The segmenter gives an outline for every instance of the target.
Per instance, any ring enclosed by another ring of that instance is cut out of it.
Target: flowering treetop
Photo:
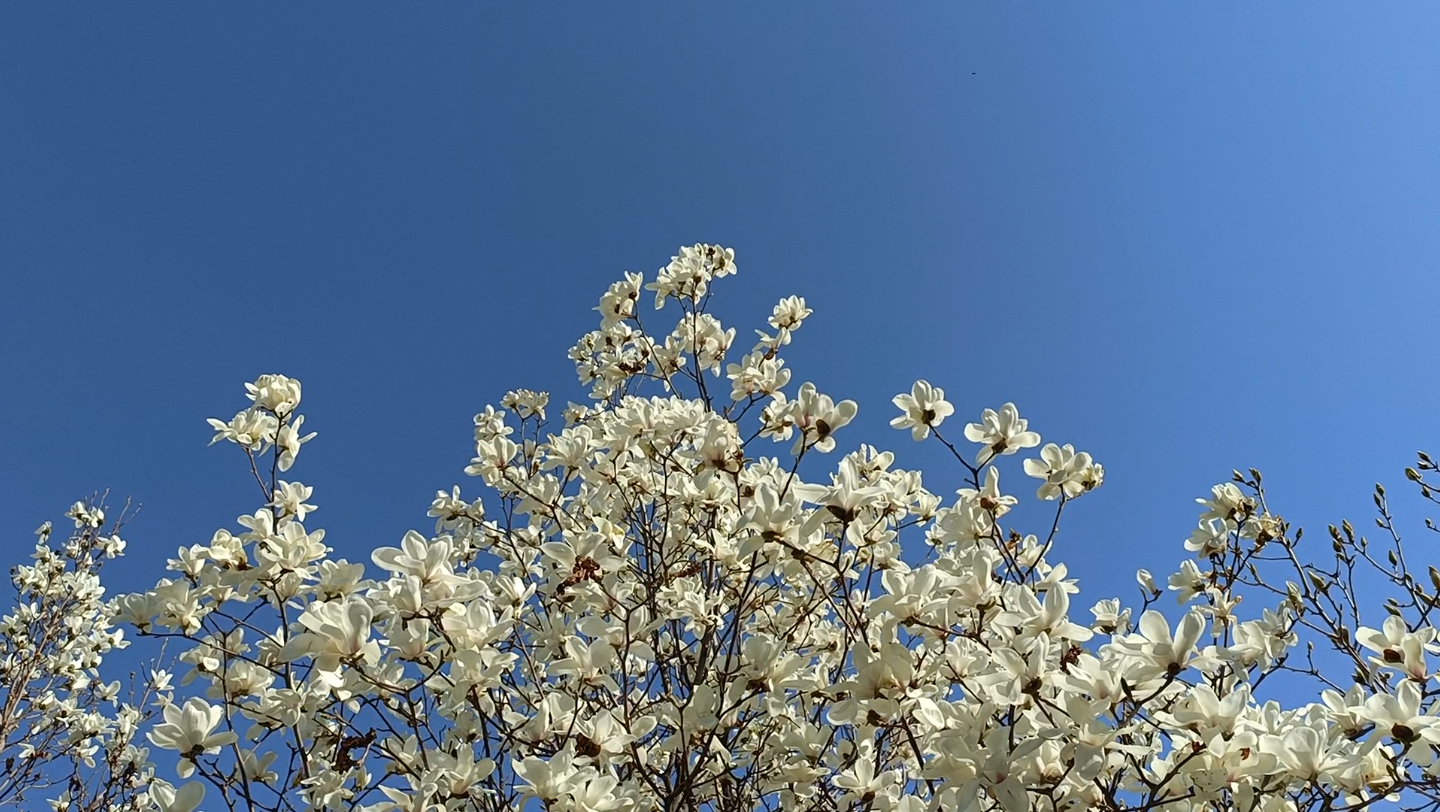
[[[1436,653],[1435,598],[1406,568],[1397,534],[1387,563],[1347,526],[1334,532],[1330,566],[1302,563],[1296,533],[1267,507],[1258,473],[1215,487],[1185,548],[1191,555],[1163,588],[1143,570],[1138,606],[1110,598],[1072,615],[1079,587],[1050,555],[1065,507],[1103,484],[1103,468],[1071,444],[1044,443],[1012,403],[986,410],[959,432],[974,451],[949,440],[954,406],[926,380],[894,398],[896,428],[954,451],[954,484],[938,495],[877,447],[841,442],[858,406],[793,381],[781,353],[812,312],[801,297],[782,299],[747,353],[732,352],[736,334],[707,311],[715,282],[736,272],[734,251],[711,245],[684,246],[652,282],[628,273],[600,297],[600,324],[569,351],[591,400],[553,412],[547,393],[517,389],[475,416],[472,475],[488,490],[484,500],[441,490],[429,508],[435,527],[374,550],[369,564],[334,559],[312,520],[311,486],[277,478],[295,465],[303,445],[300,382],[269,374],[246,386],[251,404],[229,421],[211,420],[217,438],[240,446],[260,490],[260,507],[169,562],[175,576],[117,602],[118,615],[142,633],[183,643],[185,699],[163,692],[163,721],[147,733],[151,745],[175,753],[180,787],[155,778],[148,799],[157,808],[435,810],[540,808],[580,812],[672,810],[1243,810],[1348,809],[1402,798],[1434,806],[1440,727],[1426,655]],[[1011,469],[1027,474],[1055,515],[1038,534],[1011,527]],[[1362,625],[1353,573],[1371,564],[1398,588],[1386,621]],[[1263,682],[1284,671],[1315,690],[1287,704],[1256,699]],[[801,460],[834,453],[829,481],[804,481]],[[1311,654],[1316,642],[1354,674],[1337,679]],[[1168,590],[1186,607],[1173,623],[1151,605]],[[648,290],[673,327],[656,331],[641,299]]]

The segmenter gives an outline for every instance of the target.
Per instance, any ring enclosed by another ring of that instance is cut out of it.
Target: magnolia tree
[[[952,482],[938,495],[872,445],[836,451],[858,407],[792,381],[781,354],[810,312],[802,298],[782,299],[749,352],[731,354],[736,334],[708,312],[712,284],[736,271],[731,249],[685,246],[650,284],[629,273],[600,298],[600,325],[569,352],[591,397],[553,420],[547,394],[518,389],[476,416],[472,475],[484,483],[484,500],[442,490],[429,507],[435,528],[373,551],[369,564],[335,559],[313,521],[312,487],[288,478],[305,442],[299,381],[269,374],[246,386],[250,404],[230,421],[212,420],[217,440],[238,445],[260,491],[257,508],[205,543],[182,548],[155,589],[119,598],[110,610],[140,633],[181,646],[182,687],[157,691],[160,718],[144,735],[170,762],[138,798],[155,809],[547,810],[573,812],[812,810],[1342,810],[1383,803],[1440,806],[1440,725],[1427,655],[1440,651],[1434,620],[1440,572],[1417,579],[1377,486],[1381,543],[1333,527],[1321,563],[1308,563],[1299,533],[1268,508],[1258,473],[1238,474],[1206,496],[1182,566],[1162,585],[1143,570],[1136,605],[1111,598],[1072,612],[1079,589],[1062,564],[1047,560],[1067,506],[1101,485],[1104,471],[1085,452],[1043,440],[1009,403],[954,432],[944,391],[922,380],[895,399],[894,427],[953,452]],[[1013,526],[1012,508],[1038,484],[1032,498],[1054,508],[1035,534]],[[1357,581],[1383,606],[1384,621],[1363,620]],[[647,290],[672,318],[656,332],[641,300]],[[1433,502],[1424,456],[1407,474]],[[1173,623],[1152,607],[1167,591],[1180,599]],[[804,460],[832,469],[820,482],[801,475]]]
[[[152,775],[146,748],[136,745],[137,733],[154,709],[148,706],[149,690],[123,693],[121,681],[101,682],[98,669],[106,653],[127,646],[122,630],[113,628],[114,604],[105,604],[99,574],[104,560],[121,555],[126,543],[117,535],[124,513],[106,529],[106,512],[98,500],[75,503],[67,513],[75,527],[63,542],[52,544],[53,523],[47,522],[38,529],[32,564],[13,567],[10,575],[18,597],[14,610],[0,619],[0,784],[0,807],[33,805],[47,799],[55,809],[141,811],[149,806],[143,789]]]

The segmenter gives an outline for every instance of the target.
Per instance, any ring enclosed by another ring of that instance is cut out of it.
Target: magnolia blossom
[[[177,751],[181,757],[178,773],[181,778],[188,778],[195,771],[195,761],[200,755],[217,753],[222,746],[236,741],[236,734],[228,731],[214,732],[225,716],[223,708],[212,706],[198,698],[191,698],[182,705],[170,704],[163,709],[164,722],[157,726],[146,735],[152,743],[165,749]]]
[[[944,399],[944,390],[932,386],[927,382],[922,380],[915,383],[910,394],[899,394],[893,400],[894,404],[902,410],[902,415],[891,420],[890,426],[900,429],[911,428],[913,439],[918,441],[924,439],[933,427],[938,426],[945,418],[954,413],[954,407]]]
[[[1092,460],[1088,453],[1075,451],[1071,444],[1060,446],[1050,443],[1041,449],[1040,459],[1026,459],[1024,466],[1026,474],[1045,481],[1037,491],[1037,499],[1052,500],[1063,496],[1073,498],[1099,485],[1103,480],[1103,472]]]
[[[199,782],[191,781],[178,788],[158,779],[150,785],[149,792],[151,801],[158,812],[194,812],[203,800],[206,793],[205,785]]]
[[[308,514],[316,510],[316,506],[306,502],[313,493],[313,488],[298,482],[292,483],[281,480],[277,484],[277,494],[273,506],[279,508],[283,514],[293,516],[302,523]]]
[[[247,396],[258,408],[281,417],[290,413],[299,405],[301,398],[301,385],[299,381],[282,375],[272,374],[260,375],[255,382],[246,384]]]
[[[853,401],[844,400],[837,403],[827,395],[818,392],[813,384],[807,382],[801,386],[797,398],[790,406],[791,421],[801,432],[791,453],[798,453],[802,448],[811,447],[820,452],[829,452],[835,448],[834,432],[850,423],[858,412],[858,407]]]
[[[339,673],[342,663],[360,661],[374,664],[381,654],[378,643],[370,639],[373,610],[368,601],[359,596],[352,595],[341,601],[318,602],[310,605],[297,621],[309,632],[295,636],[291,642],[297,653],[303,653],[313,657],[317,670],[327,675],[332,684],[339,684]]]
[[[214,418],[209,419],[209,423],[216,432],[210,444],[226,440],[233,442],[249,450],[260,451],[275,441],[278,422],[274,416],[254,407],[239,411],[228,423]]]
[[[1428,627],[1412,632],[1401,617],[1392,614],[1384,622],[1380,630],[1361,627],[1356,633],[1356,640],[1366,649],[1379,655],[1370,658],[1370,662],[1381,669],[1395,669],[1413,681],[1425,682],[1429,675],[1425,655],[1426,651],[1436,651],[1436,628]]]
[[[982,413],[981,422],[968,424],[964,433],[967,439],[983,446],[976,456],[975,464],[982,465],[997,456],[1014,454],[1018,451],[1038,445],[1040,441],[1040,434],[1028,430],[1028,421],[1020,417],[1016,406],[1012,403],[1006,403],[998,411],[986,408]]]

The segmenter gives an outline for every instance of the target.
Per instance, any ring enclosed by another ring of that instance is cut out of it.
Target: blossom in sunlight
[[[259,408],[283,418],[290,413],[299,405],[301,398],[301,383],[297,380],[283,375],[265,374],[258,377],[254,383],[246,383],[247,397]]]
[[[855,802],[864,803],[867,799],[873,799],[899,778],[899,771],[877,771],[872,741],[867,740],[861,743],[860,754],[850,768],[839,774],[833,779],[834,784],[846,792],[839,797],[842,802]]]
[[[221,747],[236,741],[236,734],[228,731],[214,732],[225,716],[223,708],[212,706],[198,698],[193,698],[180,705],[170,704],[163,709],[164,722],[156,726],[148,735],[149,740],[158,747],[178,752],[181,757],[178,773],[181,778],[188,778],[195,770],[195,759],[204,754],[217,753]]]
[[[274,443],[281,452],[278,459],[278,467],[280,471],[288,471],[293,465],[302,445],[310,441],[316,436],[315,431],[303,436],[299,432],[304,420],[304,416],[296,416],[293,421],[283,424],[278,431]]]
[[[797,495],[812,503],[826,507],[829,512],[842,521],[853,521],[863,506],[876,502],[884,493],[883,488],[865,485],[852,458],[847,457],[841,464],[839,472],[832,476],[832,484],[827,486],[800,484],[794,488]]]
[[[1408,746],[1423,738],[1433,744],[1440,744],[1440,719],[1422,709],[1423,699],[1420,688],[1413,679],[1399,682],[1394,694],[1377,694],[1368,698],[1363,707],[1363,715],[1388,736],[1402,745]]]
[[[608,326],[620,321],[635,317],[635,302],[639,299],[643,275],[638,273],[626,273],[623,279],[612,284],[602,298],[595,310],[602,314],[602,326]]]
[[[984,483],[981,489],[962,488],[957,491],[957,495],[962,501],[972,502],[982,510],[991,513],[997,517],[1004,515],[1019,502],[1015,497],[1003,494],[999,491],[999,470],[992,466],[986,469]]]
[[[1204,522],[1217,520],[1233,524],[1247,516],[1254,508],[1253,502],[1246,497],[1234,483],[1223,483],[1213,487],[1210,498],[1195,500],[1207,509],[1201,514],[1200,521]]]
[[[944,399],[944,390],[937,387],[932,387],[928,382],[921,380],[915,383],[910,394],[901,394],[893,397],[893,403],[902,410],[902,415],[891,420],[890,426],[899,429],[911,428],[913,440],[919,441],[927,437],[931,429],[941,424],[945,418],[954,413],[954,407]]]
[[[1206,627],[1204,616],[1197,611],[1188,612],[1178,625],[1173,636],[1168,622],[1158,611],[1148,610],[1140,617],[1138,633],[1117,638],[1114,644],[1136,658],[1144,672],[1173,677],[1185,669],[1197,653],[1196,647]]]
[[[82,502],[75,502],[65,515],[73,520],[76,528],[99,528],[104,524],[105,514],[102,508]],[[36,533],[44,539],[48,539],[49,531],[47,527]]]
[[[1100,484],[1103,479],[1103,475],[1088,453],[1075,451],[1071,444],[1060,446],[1050,442],[1042,448],[1040,459],[1026,459],[1023,466],[1028,475],[1045,481],[1037,491],[1037,498],[1044,500],[1053,500],[1061,497],[1074,498]]]
[[[1369,661],[1380,668],[1396,670],[1413,680],[1425,681],[1429,676],[1425,654],[1427,650],[1433,650],[1437,631],[1431,626],[1412,633],[1401,616],[1391,615],[1385,619],[1380,630],[1362,627],[1356,631],[1356,639],[1365,649],[1378,654]]]
[[[1013,403],[1006,403],[998,410],[984,409],[980,422],[967,424],[964,433],[967,440],[983,445],[975,458],[975,464],[982,465],[997,456],[1013,454],[1022,449],[1034,447],[1040,443],[1040,434],[1028,430],[1028,421],[1020,417],[1017,409]]]
[[[156,781],[151,784],[149,789],[151,801],[155,804],[156,812],[194,812],[203,800],[206,793],[205,785],[199,782],[189,782],[177,788],[165,781]]]
[[[353,594],[342,601],[331,601],[312,604],[298,619],[299,624],[309,631],[309,635],[294,638],[305,653],[314,657],[317,670],[334,674],[342,663],[357,661],[376,663],[381,653],[378,643],[370,639],[373,610],[368,600]]]
[[[751,395],[772,395],[789,383],[791,372],[783,367],[783,361],[778,358],[768,357],[764,351],[756,350],[744,357],[740,363],[729,363],[726,368],[727,377],[732,381],[732,399],[739,401]]]
[[[836,403],[827,395],[818,392],[812,384],[807,382],[801,386],[796,399],[791,405],[790,413],[794,425],[802,431],[791,453],[798,453],[803,447],[812,447],[819,452],[830,452],[836,444],[832,433],[853,421],[858,411],[857,405],[848,399]]]
[[[804,297],[789,296],[780,300],[774,307],[771,316],[766,320],[772,328],[790,331],[799,329],[805,319],[814,312],[806,304]]]
[[[552,802],[582,785],[593,772],[585,768],[578,768],[574,763],[574,755],[566,749],[547,760],[536,757],[526,758],[511,766],[514,772],[526,783],[522,794],[548,802]]]
[[[393,573],[419,577],[423,583],[444,580],[452,572],[451,555],[451,545],[443,539],[430,543],[416,531],[408,531],[402,540],[400,548],[384,547],[376,549],[372,554],[372,561],[377,565]]]
[[[283,515],[292,516],[298,521],[303,522],[309,513],[316,510],[316,506],[307,502],[313,492],[313,488],[297,482],[293,483],[280,480],[277,484],[276,495],[272,505],[280,510]]]
[[[545,392],[536,392],[524,389],[508,391],[501,399],[502,406],[513,411],[522,418],[537,417],[543,421],[545,417],[545,409],[549,401],[549,394]]]

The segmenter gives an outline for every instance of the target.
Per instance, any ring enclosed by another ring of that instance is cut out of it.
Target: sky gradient
[[[625,269],[653,274],[683,242],[734,246],[740,274],[719,286],[719,313],[740,330],[742,351],[779,296],[802,294],[816,311],[788,353],[796,379],[860,403],[859,419],[836,437],[843,452],[864,441],[893,449],[948,501],[960,478],[941,450],[888,428],[892,396],[922,377],[945,389],[957,409],[952,435],[985,408],[1013,400],[1047,441],[1074,443],[1106,466],[1106,486],[1071,509],[1055,556],[1082,579],[1082,601],[1133,593],[1134,567],[1170,572],[1194,523],[1196,498],[1238,466],[1264,470],[1277,511],[1314,532],[1345,516],[1367,525],[1373,482],[1391,483],[1402,518],[1421,517],[1400,476],[1417,448],[1440,449],[1435,430],[1437,260],[1440,250],[1440,8],[1432,4],[998,5],[994,4],[543,4],[348,4],[344,14],[319,4],[0,6],[0,527],[9,566],[27,555],[34,527],[97,489],[144,504],[110,590],[142,589],[162,574],[160,562],[258,505],[237,449],[210,447],[205,417],[228,418],[244,404],[242,383],[268,371],[302,379],[307,429],[319,431],[292,474],[313,487],[327,542],[353,561],[419,527],[434,490],[470,481],[470,417],[512,387],[552,390],[558,403],[581,396],[565,350],[597,321],[590,307]],[[1012,464],[1001,483],[1028,499],[1034,485]]]

